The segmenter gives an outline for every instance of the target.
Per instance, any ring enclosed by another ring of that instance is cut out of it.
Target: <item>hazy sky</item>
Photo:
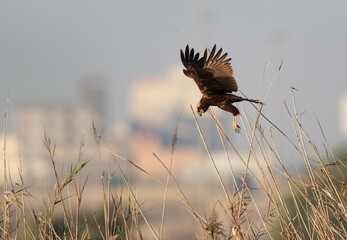
[[[13,107],[23,101],[34,100],[38,101],[73,100],[77,98],[79,79],[89,74],[101,75],[108,81],[110,98],[110,111],[113,120],[128,120],[127,104],[131,85],[138,77],[163,76],[173,67],[180,66],[179,49],[185,47],[186,43],[173,28],[174,26],[189,41],[200,50],[215,43],[224,48],[231,56],[236,78],[240,88],[248,97],[258,96],[262,73],[266,60],[273,60],[264,80],[267,87],[275,71],[283,58],[283,67],[270,99],[275,99],[276,104],[268,103],[266,111],[272,115],[281,105],[283,100],[290,100],[290,87],[294,86],[310,96],[298,95],[301,110],[311,118],[315,113],[320,120],[329,140],[335,143],[343,139],[338,127],[338,104],[343,94],[347,92],[347,1],[337,1],[200,1],[34,1],[6,1],[0,0],[0,107],[4,113],[8,93]]]

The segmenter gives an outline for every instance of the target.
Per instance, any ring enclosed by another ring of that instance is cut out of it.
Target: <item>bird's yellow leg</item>
[[[233,116],[233,128],[235,132],[239,133],[240,132],[240,128],[237,124],[237,116]]]

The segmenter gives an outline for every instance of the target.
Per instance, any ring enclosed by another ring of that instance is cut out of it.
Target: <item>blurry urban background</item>
[[[178,141],[174,156],[174,172],[183,182],[193,187],[197,196],[201,190],[198,186],[212,184],[207,176],[214,173],[197,129],[190,106],[194,109],[201,96],[194,82],[183,75],[179,54],[179,50],[185,48],[188,40],[199,52],[216,44],[229,54],[239,88],[249,98],[259,98],[261,86],[263,98],[282,61],[282,69],[271,88],[263,112],[275,124],[290,136],[294,135],[283,103],[292,104],[291,86],[299,90],[294,92],[302,120],[312,139],[317,139],[317,144],[323,140],[317,118],[332,149],[345,148],[347,137],[347,16],[345,12],[347,5],[346,1],[264,1],[39,1],[0,1],[0,110],[4,116],[9,98],[9,119],[6,150],[12,179],[19,182],[18,169],[21,164],[24,178],[33,189],[49,189],[54,182],[52,169],[47,152],[42,142],[44,130],[57,145],[56,158],[60,168],[67,169],[77,161],[81,142],[85,143],[84,157],[91,160],[84,172],[92,191],[100,191],[100,173],[97,145],[93,138],[92,119],[100,136],[116,151],[158,177],[166,176],[165,171],[154,157],[153,153],[168,163],[171,157],[171,138],[178,125]],[[220,168],[228,172],[223,148],[211,116],[207,113],[199,120],[208,144]],[[237,134],[232,131],[232,116],[214,108],[215,113],[225,128],[230,139],[240,151],[240,155],[248,155],[244,132]],[[134,182],[150,180],[127,165],[123,165]],[[240,103],[245,112],[254,118],[256,111],[249,103]],[[261,117],[259,122],[267,132],[271,125]],[[293,157],[284,144],[280,151]],[[266,62],[270,63],[261,82]],[[115,185],[120,183],[115,175]]]

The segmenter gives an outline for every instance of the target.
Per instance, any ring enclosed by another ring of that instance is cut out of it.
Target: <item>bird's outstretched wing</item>
[[[180,51],[182,63],[186,69],[183,70],[184,74],[194,80],[202,93],[206,93],[210,94],[217,93],[225,93],[239,90],[235,79],[233,76],[233,71],[230,62],[231,58],[225,60],[227,53],[221,56],[222,48],[215,54],[216,50],[216,46],[215,44],[209,56],[206,49],[203,57],[199,58],[199,53],[194,54],[194,49],[190,50],[188,44],[184,53],[182,50]]]

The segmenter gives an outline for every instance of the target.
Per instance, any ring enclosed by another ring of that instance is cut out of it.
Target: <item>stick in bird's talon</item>
[[[233,116],[233,128],[235,132],[240,133],[240,128],[237,124],[237,120],[236,116]]]

